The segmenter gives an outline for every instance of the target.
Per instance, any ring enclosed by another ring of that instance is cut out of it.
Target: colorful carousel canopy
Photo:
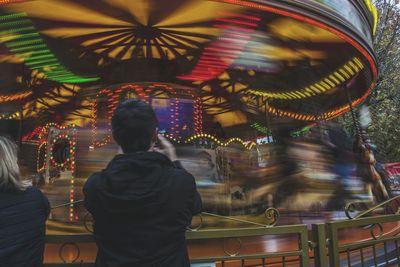
[[[289,1],[213,0],[84,0],[48,0],[14,1],[0,1],[0,103],[4,114],[12,116],[22,108],[23,116],[51,120],[57,115],[62,120],[84,121],[90,118],[90,106],[98,92],[106,88],[115,88],[122,84],[160,83],[177,85],[193,89],[200,98],[205,118],[218,122],[224,127],[234,127],[240,125],[264,124],[266,115],[285,118],[306,123],[333,118],[349,110],[349,104],[357,105],[367,97],[376,82],[377,70],[372,44],[377,15],[370,0],[295,0]]]

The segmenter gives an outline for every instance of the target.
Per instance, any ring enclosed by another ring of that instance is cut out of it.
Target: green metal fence
[[[370,267],[375,266],[383,267],[392,266],[400,266],[399,234],[400,232],[400,215],[383,215],[371,217],[349,220],[330,222],[323,224],[316,224],[312,225],[313,246],[315,250],[315,266],[328,266],[332,267],[357,266],[366,266]],[[349,232],[354,238],[348,238]]]
[[[46,246],[53,245],[57,245],[58,260],[54,262],[45,262],[44,266],[47,267],[90,267],[94,266],[94,257],[92,260],[86,261],[80,258],[81,254],[81,246],[87,243],[92,244],[95,242],[92,233],[86,233],[84,234],[77,234],[55,235],[46,235]],[[65,256],[65,250],[68,249],[68,245],[74,248],[74,254],[73,259],[68,261]]]
[[[206,230],[190,232],[187,233],[187,240],[190,241],[210,240],[221,245],[226,255],[201,258],[201,257],[190,258],[192,263],[209,262],[214,262],[218,263],[222,266],[267,266],[268,262],[275,264],[279,264],[282,266],[295,262],[297,266],[305,267],[309,266],[309,258],[308,231],[306,225],[292,225],[288,226],[231,229],[219,230]],[[272,236],[277,239],[281,236],[288,237],[293,236],[292,240],[296,240],[295,248],[290,248],[285,251],[275,252],[262,252],[254,253],[250,252],[242,253],[241,249],[247,245],[245,239],[248,239],[249,243],[254,242],[262,242]],[[237,244],[235,251],[229,251],[226,247],[226,241],[234,239]]]
[[[275,218],[270,224],[261,224],[232,218],[239,222],[253,224],[253,228],[215,229],[201,230],[201,224],[186,233],[192,263],[202,266],[244,266],[248,267],[263,266],[289,266],[342,267],[346,266],[373,267],[400,266],[400,218],[399,209],[389,209],[396,214],[369,217],[363,218],[384,205],[381,204],[346,220],[315,224],[311,224],[311,231],[308,230],[308,226],[304,224],[275,226],[276,220],[279,216],[275,209],[266,212],[266,217]],[[45,267],[62,266],[68,267],[77,266],[93,266],[95,256],[93,252],[96,248],[91,232],[82,234],[52,235],[46,235],[46,249],[53,245],[52,252],[58,254],[58,258],[51,262],[46,262]],[[268,248],[268,243],[274,240],[284,240],[288,245],[279,251]],[[86,247],[91,245],[92,253],[89,258],[80,252]],[[207,252],[197,256],[195,251],[200,251],[207,248]],[[225,216],[214,215],[226,219],[233,219]],[[390,204],[400,196],[385,203]],[[90,226],[85,228],[90,230]]]
[[[267,266],[272,263],[276,266],[289,266],[291,265],[305,267],[309,266],[309,258],[308,231],[306,225],[291,225],[289,226],[263,227],[233,229],[188,231],[186,235],[188,243],[197,242],[198,245],[203,241],[212,242],[214,246],[219,248],[215,249],[216,255],[212,256],[191,258],[191,263],[204,263],[211,262],[220,264],[220,266]],[[50,235],[46,236],[46,244],[59,244],[58,249],[59,263],[45,263],[45,267],[62,266],[92,266],[93,262],[89,263],[80,259],[81,249],[82,244],[95,242],[91,234],[73,234],[71,235]],[[256,253],[248,252],[243,252],[248,244],[255,241],[262,242],[272,236],[277,239],[281,236],[287,237],[291,236],[291,239],[298,241],[294,248],[286,251],[276,252],[260,252]],[[65,254],[71,253],[72,248],[73,259],[67,263]]]
[[[400,232],[396,229],[384,234],[384,224],[389,224],[387,228],[390,229],[390,225],[397,228],[397,225],[400,220],[400,215],[385,215],[379,217],[365,218],[335,222],[331,222],[327,224],[328,238],[329,261],[331,267],[350,266],[355,265],[351,262],[357,260],[359,266],[378,266],[378,262],[382,266],[398,266],[400,254],[398,245],[400,238],[397,234]],[[350,228],[353,231],[363,232],[368,232],[370,236],[362,239],[349,242],[340,242],[339,232]],[[382,253],[378,253],[378,249],[382,251]],[[370,257],[366,257],[366,254],[370,254]]]

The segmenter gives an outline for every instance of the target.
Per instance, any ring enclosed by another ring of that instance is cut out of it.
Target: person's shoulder
[[[184,169],[182,168],[177,168],[173,167],[172,169],[171,167],[171,175],[170,173],[171,179],[184,186],[188,186],[193,187],[191,186],[195,185],[195,180],[192,174],[191,174]]]
[[[101,172],[96,172],[92,174],[87,178],[87,179],[85,183],[85,185],[91,185],[97,181],[100,177],[101,176]]]
[[[46,217],[50,208],[50,207],[48,199],[45,195],[39,188],[33,186],[29,186],[25,189],[24,193],[29,199],[31,204],[32,203],[38,203],[39,205],[40,206],[46,210]]]
[[[101,173],[102,172],[96,172],[92,174],[91,174],[86,181],[83,187],[84,192],[85,191],[90,189],[94,187],[95,187],[96,182],[100,179]]]
[[[24,191],[25,194],[33,196],[40,198],[44,198],[45,196],[42,191],[38,188],[34,186],[28,186]]]

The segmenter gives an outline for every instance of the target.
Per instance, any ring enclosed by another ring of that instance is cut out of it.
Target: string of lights
[[[38,134],[38,140],[40,140],[47,139],[47,135],[49,130],[51,127],[61,130],[71,129],[76,128],[76,126],[75,124],[63,125],[58,124],[53,122],[49,122],[51,123],[48,123],[44,126],[38,126],[41,127],[41,128]]]
[[[70,170],[71,174],[70,179],[70,192],[69,196],[71,204],[70,207],[70,221],[78,220],[78,216],[75,214],[74,207],[73,203],[75,198],[74,186],[75,174],[75,159],[77,139],[77,129],[75,124],[65,125],[60,125],[56,123],[52,122],[53,123],[48,123],[44,126],[40,126],[34,129],[31,133],[26,136],[25,140],[32,140],[36,136],[41,143],[38,147],[37,154],[37,172],[40,173],[46,172],[47,164],[45,159],[49,156],[51,166],[60,170]],[[64,162],[57,162],[54,155],[55,151],[55,144],[62,140],[67,141],[68,145],[68,153],[66,158]],[[53,128],[64,131],[63,132],[55,136],[48,145],[48,135],[50,128]],[[49,155],[46,155],[49,147]]]
[[[32,132],[31,132],[22,137],[22,141],[30,141],[34,139],[36,135],[37,136],[40,133],[43,127],[41,126],[36,127]]]
[[[271,106],[272,105],[268,105],[267,110],[270,113],[276,116],[283,116],[298,120],[307,121],[315,121],[326,120],[334,118],[350,110],[350,105],[345,105],[336,109],[332,111],[326,112],[319,115],[302,114],[298,113],[281,110]],[[372,84],[371,86],[363,96],[355,100],[351,103],[351,106],[356,106],[362,102],[368,96],[375,84]]]
[[[253,123],[250,126],[258,131],[267,135],[271,135],[271,134],[270,130],[266,127],[257,122]]]
[[[0,5],[4,5],[14,3],[23,2],[27,0],[0,0]]]
[[[76,128],[72,129],[72,147],[70,151],[71,155],[70,167],[71,171],[70,182],[70,203],[73,203],[71,204],[70,205],[70,221],[76,220],[76,222],[79,218],[74,209],[75,194],[74,181],[75,181],[76,161],[75,159],[76,151],[77,131]]]
[[[308,134],[315,125],[316,124],[312,124],[312,125],[307,126],[297,131],[291,133],[291,136],[294,137],[300,137],[305,135]]]
[[[137,95],[137,97],[147,103],[148,103],[148,96],[142,87],[135,85],[126,85],[119,88],[113,92],[112,90],[108,89],[101,90],[96,96],[96,98],[92,105],[92,116],[91,114],[92,122],[92,139],[91,146],[92,148],[101,147],[107,144],[111,141],[111,121],[112,115],[121,99],[127,99],[129,91],[131,91]],[[97,134],[98,108],[98,102],[102,96],[105,97],[105,107],[107,108],[105,116],[107,123],[106,127],[107,131],[106,136],[102,140],[98,141],[97,138],[98,132]],[[123,92],[125,94],[123,97]]]
[[[192,94],[192,98],[195,99],[194,114],[194,118],[195,134],[199,134],[199,133],[203,132],[203,127],[202,108],[201,99],[200,97],[196,97],[193,95]]]
[[[50,159],[51,165],[58,168],[63,170],[68,167],[71,160],[73,142],[70,137],[66,134],[60,134],[53,138],[50,144]],[[54,153],[56,149],[55,145],[61,140],[65,140],[68,141],[70,149],[69,152],[68,157],[66,157],[64,162],[58,162],[55,158],[55,157]]]
[[[112,104],[106,105],[107,110],[106,113],[106,117],[108,121],[107,123],[108,129],[107,128],[108,133],[105,138],[99,141],[97,139],[97,126],[98,104],[98,99],[101,99],[101,95],[105,97],[114,103],[116,100],[113,99],[113,93],[112,91],[108,89],[104,89],[99,92],[96,96],[96,100],[92,102],[92,111],[91,115],[92,121],[92,137],[91,146],[92,148],[99,147],[106,145],[111,139],[111,122],[112,108]]]
[[[358,42],[347,34],[332,27],[326,24],[306,16],[282,9],[265,4],[256,3],[243,0],[217,0],[221,2],[230,3],[273,13],[287,17],[313,25],[326,30],[336,35],[350,44],[361,53],[369,64],[372,72],[372,81],[370,86],[360,98],[352,102],[352,106],[356,106],[366,99],[374,87],[375,87],[377,75],[378,74],[377,69],[376,62],[366,49]],[[300,120],[309,121],[324,120],[336,117],[345,112],[349,111],[350,107],[348,104],[332,111],[327,112],[317,116],[302,114],[280,110],[270,106],[269,106],[267,111],[277,116],[284,116]]]
[[[46,169],[46,165],[47,147],[47,142],[43,142],[38,146],[37,155],[37,173],[43,173]],[[43,160],[43,162],[41,165],[41,161]],[[42,152],[43,151],[45,152]]]
[[[0,114],[0,120],[12,120],[19,119],[20,117],[20,112],[16,111],[18,112],[16,112],[9,114]]]
[[[159,83],[155,83],[145,87],[133,84],[124,85],[113,91],[110,89],[101,90],[95,97],[95,99],[92,104],[91,122],[92,128],[92,136],[91,147],[92,149],[104,146],[111,141],[111,121],[112,115],[120,101],[132,97],[128,94],[131,92],[138,98],[147,103],[150,104],[151,96],[155,92],[160,89],[166,92],[170,98],[170,131],[169,135],[172,139],[180,141],[181,137],[179,134],[179,129],[181,125],[179,124],[180,110],[180,100],[174,88],[169,85]],[[193,102],[193,117],[195,134],[202,132],[202,110],[201,99],[192,93],[189,93]],[[102,140],[98,140],[98,128],[99,104],[106,109],[105,113],[106,127],[107,134]],[[104,100],[104,102],[100,104],[100,100]]]
[[[247,91],[247,92],[252,94],[270,98],[279,99],[289,100],[294,99],[300,99],[309,97],[321,94],[327,91],[337,87],[346,82],[353,77],[355,77],[360,71],[364,69],[364,66],[362,62],[358,57],[354,57],[338,69],[330,74],[319,81],[311,85],[299,90],[287,92],[275,93],[264,91],[251,89]]]
[[[26,91],[28,92],[24,92],[11,95],[0,95],[0,103],[10,102],[14,101],[18,101],[26,98],[33,94],[32,93],[31,91]]]
[[[265,126],[257,122],[254,123],[250,125],[250,126],[258,131],[267,135],[265,138],[272,138],[272,132]],[[308,133],[310,132],[311,128],[315,126],[315,124],[311,124],[307,126],[302,128],[299,130],[291,132],[291,136],[294,137],[298,137],[303,136]]]
[[[214,142],[219,146],[224,146],[224,147],[228,146],[234,142],[239,143],[245,147],[247,149],[251,149],[255,144],[254,142],[250,141],[244,141],[241,139],[237,137],[231,138],[224,142],[218,139],[214,136],[210,134],[203,133],[197,134],[196,134],[190,137],[182,143],[187,143],[185,144],[191,143],[198,139],[208,139]],[[170,136],[166,135],[164,136],[168,137]]]
[[[179,134],[179,117],[180,101],[178,97],[177,96],[176,92],[171,86],[163,84],[154,84],[149,86],[148,86],[147,90],[149,94],[158,87],[160,87],[164,89],[169,92],[170,95],[172,96],[170,104],[170,127],[171,135],[175,137],[178,141],[181,137]]]
[[[232,64],[235,59],[239,57],[243,49],[251,39],[251,35],[255,30],[261,18],[255,16],[251,16],[243,14],[227,14],[228,18],[217,18],[214,27],[224,31],[223,35],[205,47],[203,52],[195,68],[191,72],[190,74],[178,76],[179,79],[193,81],[205,81],[216,78],[221,74]]]
[[[248,150],[250,150],[255,146],[256,146],[258,145],[254,142],[250,142],[248,146],[247,147]]]
[[[75,178],[76,164],[75,160],[76,148],[77,132],[76,128],[72,128],[68,133],[63,133],[59,134],[53,138],[50,144],[50,165],[60,170],[70,170],[70,187],[69,198],[70,202],[69,211],[69,219],[71,222],[79,219],[76,213],[74,208],[75,192],[74,184]],[[63,162],[57,162],[54,155],[55,151],[55,145],[61,141],[66,141],[68,144],[68,154]]]
[[[0,30],[0,42],[3,42],[7,48],[19,58],[23,60],[26,66],[33,70],[37,70],[45,75],[49,79],[61,83],[82,83],[96,81],[100,79],[97,77],[83,77],[75,74],[65,68],[55,55],[50,50],[45,42],[35,28],[31,20],[27,17],[26,13],[14,13],[0,16],[0,29],[6,29],[4,30]]]
[[[260,10],[277,14],[285,17],[289,17],[299,21],[302,21],[328,31],[334,34],[342,39],[346,41],[350,44],[361,53],[370,64],[373,76],[373,81],[375,81],[377,76],[377,68],[376,63],[372,57],[366,49],[362,45],[345,33],[338,30],[326,24],[306,16],[302,14],[298,14],[292,11],[289,11],[268,5],[263,3],[263,4],[248,1],[244,0],[216,0],[220,2],[229,3],[246,7]],[[365,93],[370,94],[370,91]],[[365,1],[371,1],[367,0]]]

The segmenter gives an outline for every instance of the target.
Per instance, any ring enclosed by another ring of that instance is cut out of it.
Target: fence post
[[[309,265],[309,255],[308,236],[308,230],[306,225],[303,225],[303,229],[300,234],[300,245],[302,253],[301,262],[301,267],[308,267]]]
[[[328,261],[327,252],[326,235],[325,224],[320,223],[318,224],[313,224],[312,227],[312,239],[315,245],[313,246],[314,252],[315,267],[325,267],[329,266]]]
[[[328,222],[327,224],[328,238],[329,238],[328,247],[329,259],[330,267],[340,267],[340,255],[338,246],[339,246],[338,232],[337,225],[332,222]]]

